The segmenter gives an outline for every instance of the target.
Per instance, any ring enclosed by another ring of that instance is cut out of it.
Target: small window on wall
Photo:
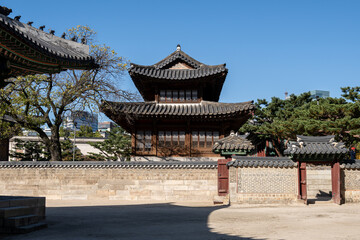
[[[193,131],[192,134],[192,148],[212,148],[213,144],[214,146],[215,141],[219,140],[219,132],[217,131]]]
[[[171,135],[171,131],[166,131],[166,136],[165,134],[166,140],[165,139],[166,143],[165,146],[167,147],[171,147],[171,140],[172,142]]]
[[[160,90],[159,96],[160,95],[159,101],[162,102],[176,102],[174,103],[181,102],[197,102],[198,100],[198,90],[193,90],[189,89],[191,90]]]
[[[166,94],[165,90],[161,90],[160,93],[160,101],[166,101],[166,95],[165,92]]]
[[[183,147],[185,146],[185,136],[186,136],[184,131],[180,131],[179,134],[179,145]]]
[[[137,131],[136,134],[136,150],[139,151],[151,151],[152,146],[151,141],[151,131]]]
[[[196,90],[192,90],[192,101],[197,101],[198,99],[198,91]]]
[[[193,92],[190,90],[186,90],[186,101],[188,102],[192,100],[191,93]]]
[[[158,133],[159,143],[160,148],[161,147],[165,146],[165,135],[164,131],[159,131]]]
[[[179,93],[179,100],[180,102],[184,102],[185,100],[185,91],[184,90],[180,90]]]

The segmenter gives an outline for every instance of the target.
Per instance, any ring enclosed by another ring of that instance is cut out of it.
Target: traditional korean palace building
[[[132,134],[133,155],[138,156],[155,156],[159,157],[174,156],[199,157],[214,157],[219,155],[212,152],[212,148],[215,142],[230,134],[230,130],[237,130],[251,115],[254,109],[253,102],[229,103],[218,103],[219,98],[228,70],[225,64],[217,65],[207,65],[196,60],[182,51],[179,44],[176,50],[158,63],[148,66],[132,64],[128,72],[145,102],[106,102],[102,105],[102,110],[106,115]]]

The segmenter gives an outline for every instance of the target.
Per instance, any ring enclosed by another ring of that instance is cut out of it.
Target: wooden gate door
[[[340,166],[339,162],[336,162],[331,165],[332,189],[332,198],[334,202],[335,203],[340,205],[341,203],[341,187],[340,170]]]
[[[220,196],[224,196],[228,194],[229,188],[229,170],[226,164],[230,161],[232,160],[230,159],[219,159],[218,162],[218,195]]]
[[[299,168],[298,175],[298,180],[299,192],[298,199],[303,199],[305,204],[307,204],[307,192],[306,175],[306,162],[298,162],[298,170]]]

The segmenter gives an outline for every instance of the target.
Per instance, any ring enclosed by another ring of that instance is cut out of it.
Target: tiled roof
[[[156,88],[171,89],[175,86],[179,89],[189,89],[201,87],[203,92],[202,99],[208,101],[218,101],[228,70],[226,64],[216,65],[207,65],[200,62],[191,57],[182,51],[178,44],[177,50],[156,64],[145,66],[132,63],[128,71],[135,85],[146,102],[155,100]]]
[[[168,116],[177,117],[186,117],[190,116],[193,118],[218,118],[232,116],[236,116],[240,114],[245,114],[249,112],[255,108],[252,101],[248,102],[236,103],[224,103],[205,101],[200,102],[202,103],[185,103],[181,104],[179,103],[173,104],[167,103],[145,102],[138,102],[134,103],[122,102],[117,103],[115,102],[106,102],[102,104],[101,109],[105,114],[109,117],[116,115],[132,115],[148,117],[154,117],[159,116],[164,117]]]
[[[35,28],[31,26],[10,18],[4,15],[0,14],[0,30],[6,31],[19,38],[34,49],[40,51],[48,56],[55,57],[61,60],[68,61],[75,60],[79,62],[83,62],[86,64],[94,64],[93,59],[89,54],[89,46],[69,40],[64,39],[43,31]]]
[[[347,160],[349,161],[345,161],[341,166],[342,168],[349,169],[360,169],[360,160]]]
[[[235,151],[244,150],[249,151],[255,149],[255,147],[250,141],[243,137],[237,135],[232,132],[230,135],[217,141],[213,146],[213,151]]]
[[[284,152],[285,155],[289,155],[295,157],[305,157],[311,159],[324,158],[335,156],[343,156],[347,154],[348,150],[343,143],[334,141],[334,136],[303,136],[299,135],[296,142],[290,142],[287,149]]]
[[[253,157],[239,156],[235,156],[232,158],[236,160],[227,163],[227,166],[232,167],[263,167],[282,168],[293,168],[297,166],[297,163],[286,157]]]
[[[65,169],[74,168],[99,169],[116,169],[120,168],[125,169],[217,169],[217,161],[209,162],[178,162],[180,161],[172,162],[163,161],[161,162],[99,162],[85,162],[87,161],[81,162],[24,162],[15,161],[13,162],[0,162],[0,168],[61,168]]]
[[[159,79],[176,80],[183,80],[200,78],[215,75],[221,73],[227,73],[228,70],[225,66],[225,64],[213,66],[203,66],[197,69],[159,69],[154,66],[144,66],[132,64],[129,70],[129,74],[132,75],[136,74],[140,75]]]
[[[152,66],[158,69],[162,69],[167,67],[173,63],[177,61],[182,60],[193,68],[197,69],[203,66],[205,66],[206,65],[196,60],[181,50],[181,48],[179,44],[176,51],[175,51],[165,58]]]

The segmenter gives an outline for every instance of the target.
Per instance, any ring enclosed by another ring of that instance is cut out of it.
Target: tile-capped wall
[[[178,164],[165,163],[155,164],[148,163],[144,164],[101,164],[97,163],[71,164],[51,164],[37,165],[32,163],[25,165],[0,165],[0,195],[44,196],[48,199],[80,200],[95,199],[124,200],[178,201],[212,201],[217,194],[217,171],[216,163],[206,164]]]

